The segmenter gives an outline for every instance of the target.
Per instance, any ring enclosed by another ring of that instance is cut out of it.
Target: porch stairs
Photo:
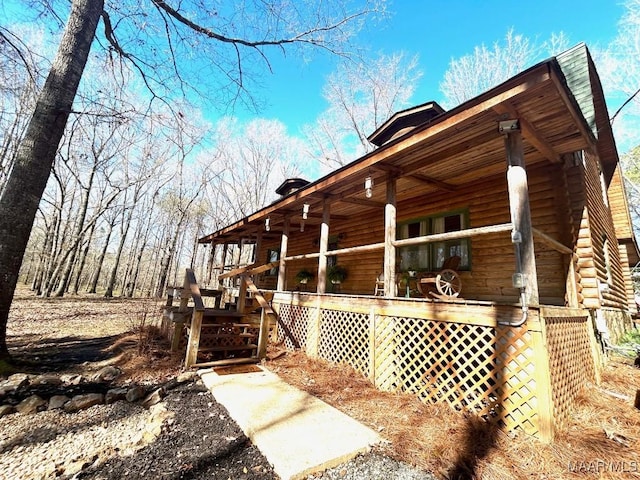
[[[171,351],[178,351],[183,345],[186,336],[186,347],[185,368],[198,368],[259,362],[266,354],[266,348],[269,332],[269,327],[277,322],[277,314],[261,293],[249,278],[244,279],[248,288],[260,307],[260,314],[248,313],[221,308],[222,291],[214,290],[200,289],[196,281],[194,272],[187,268],[182,289],[169,289],[164,309],[163,330],[171,339]],[[208,297],[214,297],[213,307],[206,307],[204,299]],[[180,298],[179,306],[172,305],[177,292]]]

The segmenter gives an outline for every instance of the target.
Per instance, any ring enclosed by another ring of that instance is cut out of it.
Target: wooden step
[[[248,344],[244,345],[235,345],[225,346],[205,347],[199,348],[197,352],[218,352],[233,351],[250,350],[257,349],[258,346],[254,344]]]
[[[205,308],[204,312],[204,316],[217,316],[232,317],[236,317],[240,318],[244,316],[244,314],[236,311],[223,309],[209,308]]]
[[[215,323],[204,323],[200,326],[203,328],[207,327],[209,328],[213,327],[228,328],[258,328],[258,325],[254,324],[246,323],[221,323],[217,322]]]
[[[216,339],[229,338],[257,338],[258,336],[257,334],[249,333],[222,333],[220,334],[203,334],[200,338]]]
[[[234,365],[249,364],[253,364],[261,362],[257,357],[248,357],[246,358],[241,358],[225,359],[207,362],[196,363],[190,367],[193,368],[199,368],[221,366]]]

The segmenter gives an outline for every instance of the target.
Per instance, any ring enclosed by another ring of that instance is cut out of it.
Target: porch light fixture
[[[304,205],[303,203],[302,215],[302,219],[300,225],[300,232],[304,232],[305,224],[305,220],[308,219],[308,216],[310,205],[306,203]]]
[[[270,217],[267,217],[265,220],[265,229],[268,233],[269,232],[271,227],[270,226]]]
[[[371,198],[372,196],[372,190],[374,183],[372,177],[369,176],[365,178],[364,186],[365,190],[365,194],[366,198]]]

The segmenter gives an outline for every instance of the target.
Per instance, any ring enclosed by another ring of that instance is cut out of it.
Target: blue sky
[[[597,45],[605,46],[615,35],[618,22],[624,10],[620,2],[608,0],[547,0],[525,1],[434,0],[430,1],[396,0],[390,3],[391,18],[376,29],[361,36],[361,41],[374,52],[379,51],[386,53],[401,51],[419,55],[423,76],[413,100],[416,105],[431,100],[441,101],[439,85],[451,60],[472,52],[474,47],[484,43],[488,47],[503,39],[510,29],[533,40],[545,41],[554,33],[565,32],[571,45],[584,41],[590,47]],[[322,96],[322,87],[326,76],[331,73],[333,65],[325,59],[314,61],[303,67],[296,58],[283,60],[277,55],[271,57],[275,73],[262,78],[266,89],[257,93],[264,96],[269,105],[261,113],[262,117],[279,119],[287,125],[290,134],[297,134],[303,124],[312,122],[326,105]]]
[[[590,47],[605,45],[613,39],[624,10],[622,3],[617,0],[538,0],[534,1],[460,0],[389,0],[390,19],[360,34],[359,41],[372,52],[372,57],[378,52],[388,54],[399,51],[418,55],[423,75],[411,103],[418,105],[431,100],[442,101],[439,85],[451,60],[473,52],[474,47],[484,44],[490,47],[496,42],[502,41],[509,30],[540,42],[548,39],[552,33],[565,32],[571,45],[584,41]],[[283,121],[291,135],[298,135],[303,125],[311,123],[327,107],[321,92],[326,78],[334,69],[336,60],[319,55],[306,64],[294,55],[284,57],[277,48],[267,52],[274,71],[271,75],[265,69],[261,79],[264,88],[251,91],[267,106],[258,113],[236,110],[235,115],[246,121],[256,116]],[[3,0],[0,4],[0,23],[3,15],[16,21],[23,6],[20,0]],[[215,120],[216,114],[206,115],[211,120]]]

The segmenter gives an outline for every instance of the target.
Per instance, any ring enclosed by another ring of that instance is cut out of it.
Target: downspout
[[[522,270],[522,255],[521,250],[522,236],[520,232],[514,228],[511,235],[512,242],[514,245],[516,261],[516,271],[512,277],[512,283],[515,288],[519,288],[520,292],[521,310],[522,314],[520,319],[514,322],[498,321],[498,324],[514,327],[522,326],[526,321],[528,317],[528,303],[526,291],[526,276]]]
[[[520,289],[521,317],[515,321],[502,321],[498,320],[498,324],[514,327],[518,327],[524,324],[528,318],[528,309],[530,300],[537,301],[538,296],[536,280],[535,257],[533,250],[533,238],[527,181],[521,132],[518,119],[511,119],[499,121],[499,132],[504,134],[508,168],[507,169],[507,181],[509,196],[510,215],[513,228],[511,235],[511,240],[514,245],[514,250],[516,265],[515,272],[512,276],[512,287]]]

